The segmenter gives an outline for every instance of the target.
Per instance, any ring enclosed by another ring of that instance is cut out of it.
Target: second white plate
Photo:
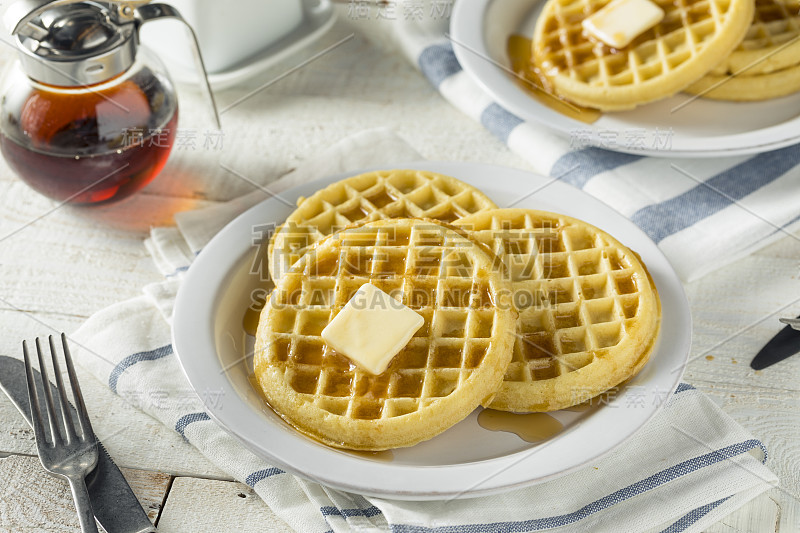
[[[565,430],[543,443],[527,443],[513,434],[488,431],[477,423],[478,411],[435,438],[412,447],[372,456],[333,449],[306,437],[285,424],[262,400],[248,380],[252,342],[243,329],[243,315],[251,302],[251,296],[263,283],[258,273],[262,250],[253,240],[271,225],[281,223],[293,209],[291,205],[298,196],[308,197],[320,188],[359,171],[329,177],[285,192],[282,199],[271,198],[250,209],[228,225],[205,248],[188,271],[177,298],[173,320],[173,344],[186,377],[196,391],[217,391],[225,401],[206,406],[210,416],[261,457],[285,470],[344,491],[398,499],[420,500],[479,496],[541,482],[573,470],[609,452],[629,438],[656,414],[678,384],[689,353],[691,330],[690,310],[677,276],[656,245],[630,221],[581,190],[523,171],[495,166],[460,163],[415,162],[395,168],[418,168],[450,175],[480,188],[501,207],[510,206],[550,210],[578,217],[604,229],[641,255],[660,293],[663,314],[660,339],[648,364],[605,405],[583,412],[554,412]]]
[[[710,157],[754,153],[772,150],[800,142],[800,93],[762,102],[744,103],[707,100],[682,93],[670,98],[642,106],[630,111],[607,113],[593,124],[586,124],[565,116],[538,102],[517,85],[512,75],[500,67],[511,67],[506,50],[508,37],[513,34],[532,36],[536,20],[545,0],[472,0],[455,4],[450,28],[453,48],[462,67],[496,102],[524,120],[541,123],[570,138],[575,148],[590,144],[616,151],[660,157]]]

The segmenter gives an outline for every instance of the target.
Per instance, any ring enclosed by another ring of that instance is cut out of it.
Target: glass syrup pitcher
[[[8,164],[23,181],[42,194],[59,201],[80,204],[106,203],[124,198],[148,184],[163,168],[173,145],[178,119],[178,102],[173,84],[158,57],[139,45],[139,29],[144,22],[166,18],[184,19],[172,6],[142,2],[106,2],[79,0],[20,0],[9,6],[5,20],[20,55],[6,75],[0,93],[0,149]],[[194,38],[194,56],[219,129],[219,118],[197,43]]]

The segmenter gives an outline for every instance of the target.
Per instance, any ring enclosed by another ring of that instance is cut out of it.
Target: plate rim
[[[655,243],[630,221],[599,200],[578,189],[531,172],[495,165],[438,161],[417,161],[391,165],[391,168],[410,168],[453,174],[462,179],[458,172],[479,172],[483,177],[508,173],[510,179],[546,180],[557,191],[563,190],[596,205],[600,212],[610,214],[630,232],[649,244],[644,252],[663,299],[662,285],[668,286],[670,297],[683,313],[676,313],[672,319],[683,336],[675,342],[681,365],[670,372],[676,373],[664,401],[651,410],[624,437],[599,452],[558,471],[537,477],[496,475],[502,481],[464,490],[463,480],[472,474],[485,473],[489,467],[510,470],[510,466],[528,460],[540,446],[486,460],[447,465],[425,466],[394,464],[359,458],[325,447],[323,457],[336,452],[334,474],[313,475],[298,464],[297,455],[307,452],[314,456],[312,463],[319,464],[319,448],[313,454],[310,448],[322,446],[293,431],[271,432],[283,443],[287,434],[293,436],[288,442],[298,448],[288,463],[284,454],[280,457],[254,440],[251,427],[243,428],[217,405],[205,405],[207,414],[224,429],[257,455],[287,471],[337,489],[373,496],[407,500],[425,500],[475,497],[508,491],[562,476],[606,455],[631,438],[654,416],[658,413],[679,384],[689,357],[691,342],[691,317],[685,293],[676,273]],[[225,375],[217,352],[214,331],[215,310],[225,283],[224,278],[206,294],[196,288],[208,286],[203,277],[209,271],[229,273],[246,257],[247,249],[252,246],[250,232],[237,236],[238,229],[277,201],[271,197],[246,210],[217,233],[194,260],[180,286],[173,311],[172,342],[182,372],[195,392],[222,389],[228,408],[232,402],[244,408],[245,414],[255,415],[227,378],[208,381],[203,369],[197,367],[198,355],[215,362],[216,375]],[[289,189],[283,195],[305,194],[329,183],[358,173],[387,168],[379,166],[335,174]],[[248,246],[228,261],[219,261],[220,251],[233,245],[237,238]],[[372,484],[350,480],[356,466],[364,470],[362,478],[371,480]],[[444,484],[443,470],[462,481]],[[551,442],[556,442],[570,435],[578,427],[572,427]],[[209,340],[197,329],[204,324],[211,342],[204,345],[202,339]],[[617,401],[618,412],[626,410],[621,403],[624,392],[608,405]],[[432,489],[438,480],[446,488]],[[613,418],[614,412],[606,410],[605,418]],[[651,269],[657,262],[659,270],[655,275]],[[336,472],[347,472],[349,476],[337,477]],[[382,476],[393,481],[387,484]],[[191,353],[191,358],[182,355]]]
[[[491,58],[485,39],[483,27],[487,12],[494,0],[471,0],[467,8],[466,2],[455,2],[450,23],[450,41],[457,59],[466,74],[491,98],[504,108],[527,122],[534,122],[563,137],[569,132],[563,127],[557,127],[552,124],[565,123],[575,129],[579,128],[600,131],[591,124],[585,124],[565,116],[545,106],[538,104],[514,84],[507,75],[485,58]],[[710,149],[704,148],[693,149],[686,147],[675,149],[628,149],[619,146],[595,147],[628,154],[655,157],[707,158],[755,154],[778,149],[800,143],[800,134],[796,133],[766,142],[743,142],[742,140],[759,133],[768,135],[770,130],[779,129],[791,133],[793,124],[795,132],[800,124],[800,115],[788,122],[742,133],[714,137],[714,142],[734,146]],[[526,107],[532,103],[536,106],[535,113]],[[513,90],[510,97],[505,96],[505,90]],[[532,0],[541,2],[545,0]]]

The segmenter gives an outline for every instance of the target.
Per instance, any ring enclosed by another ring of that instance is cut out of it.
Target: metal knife
[[[119,469],[98,439],[99,451],[98,462],[94,471],[87,476],[86,482],[95,517],[102,527],[109,533],[151,533],[156,531],[144,510]],[[0,388],[10,399],[23,416],[27,423],[31,426],[30,407],[27,389],[24,363],[20,360],[5,356],[0,356]],[[40,399],[44,393],[42,380],[37,377],[33,380],[37,385]],[[77,416],[74,408],[70,403],[73,418]],[[50,384],[54,396],[58,394],[57,390]]]
[[[793,355],[800,352],[800,331],[796,330],[791,324],[798,321],[791,319],[781,319],[782,322],[790,324],[785,327],[780,331],[759,351],[750,364],[751,368],[758,370],[764,369]]]

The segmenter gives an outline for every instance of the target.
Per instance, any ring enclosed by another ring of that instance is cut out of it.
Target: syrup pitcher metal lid
[[[4,21],[18,48],[22,68],[30,78],[42,83],[63,87],[84,87],[104,82],[126,71],[134,64],[139,44],[139,28],[144,23],[156,19],[174,18],[184,23],[191,33],[196,67],[205,84],[205,90],[210,101],[217,127],[221,127],[219,116],[194,31],[174,7],[164,4],[150,4],[139,1],[117,1],[99,2],[83,0],[19,0],[8,7]]]

